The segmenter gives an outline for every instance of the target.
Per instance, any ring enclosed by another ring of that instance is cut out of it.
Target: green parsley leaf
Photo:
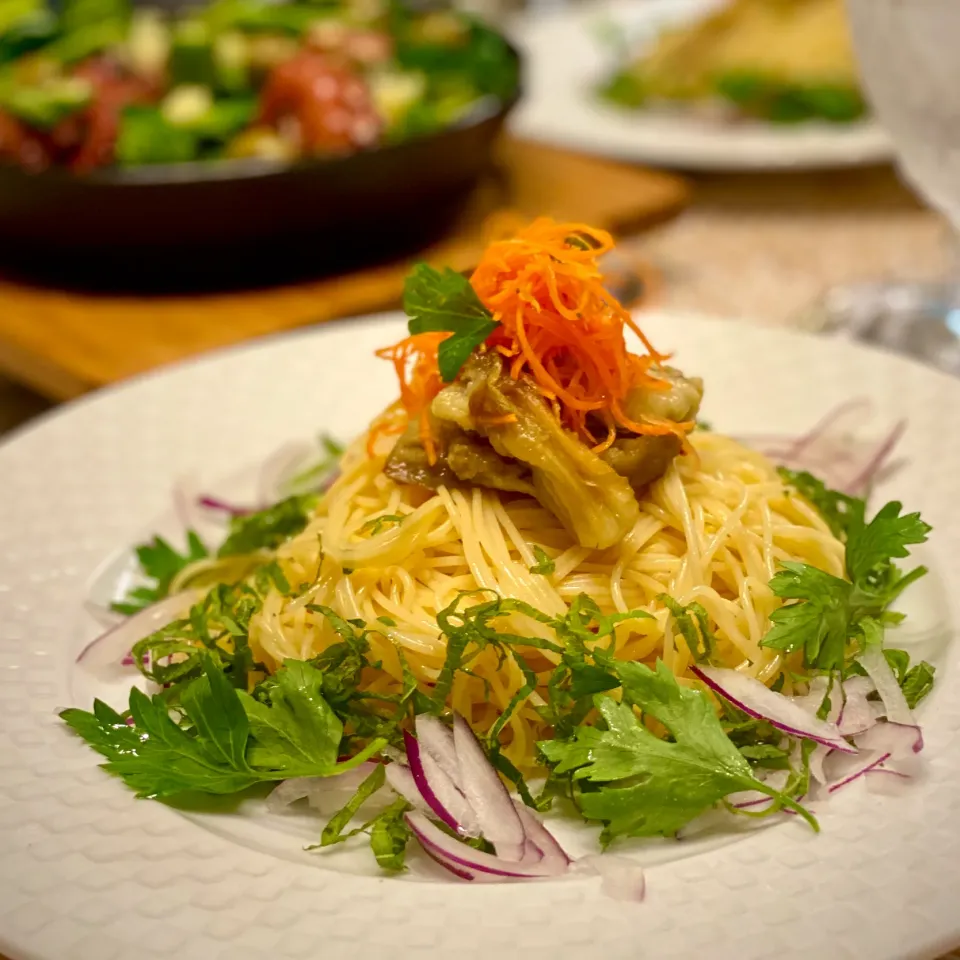
[[[317,501],[316,494],[301,494],[289,497],[262,511],[233,518],[230,523],[230,533],[217,552],[219,558],[247,554],[260,550],[271,550],[302,531],[306,526]]]
[[[60,717],[93,748],[107,758],[104,769],[122,778],[140,797],[163,798],[186,792],[230,794],[246,789],[260,779],[243,760],[237,762],[234,743],[247,737],[246,715],[231,709],[230,715],[239,726],[228,735],[215,719],[205,714],[237,694],[208,660],[208,670],[193,684],[205,686],[188,697],[189,709],[185,706],[186,715],[195,727],[195,732],[187,732],[171,719],[168,706],[160,696],[149,697],[137,688],[131,689],[129,703],[133,726],[127,726],[120,717],[102,702],[95,700],[93,714],[73,708],[63,711]],[[203,729],[214,730],[215,737],[204,736]]]
[[[709,700],[701,692],[682,688],[668,668],[659,660],[655,671],[639,663],[618,664],[626,702],[618,703],[610,697],[597,697],[595,703],[607,727],[579,726],[571,740],[542,741],[537,745],[558,774],[569,773],[582,785],[579,805],[585,817],[606,822],[602,838],[607,843],[618,836],[671,835],[695,817],[731,793],[747,789],[759,790],[800,813],[815,827],[816,821],[793,801],[754,778],[749,764],[724,732]],[[634,704],[664,725],[674,739],[670,741],[657,737],[640,723],[629,703]]]
[[[411,335],[432,331],[446,331],[453,334],[441,343],[438,352],[439,371],[444,382],[452,381],[473,351],[484,342],[499,325],[483,305],[466,277],[448,268],[441,272],[423,263],[418,263],[407,278],[404,287],[403,308],[409,319],[408,328]]]
[[[277,772],[278,778],[318,775],[315,771],[332,769],[336,762],[344,727],[322,695],[324,677],[320,671],[306,662],[287,660],[282,668],[260,685],[257,692],[269,698],[269,705],[242,691],[238,693],[248,719],[253,740],[246,753],[252,766]]]
[[[246,712],[236,690],[224,674],[208,657],[204,663],[204,674],[186,687],[181,698],[181,707],[192,722],[199,740],[204,742],[219,755],[225,765],[241,771],[248,770],[247,753],[247,740],[251,729]],[[241,690],[239,696],[245,696]]]
[[[234,794],[260,782],[281,780],[291,776],[328,776],[348,769],[375,755],[387,741],[374,739],[364,750],[342,763],[337,764],[340,724],[318,693],[323,680],[318,670],[301,661],[287,661],[261,691],[268,704],[236,689],[211,656],[202,656],[202,674],[187,685],[181,696],[182,725],[174,721],[168,704],[160,694],[151,698],[134,687],[130,693],[129,707],[133,725],[129,727],[120,715],[98,700],[91,713],[73,708],[61,712],[61,718],[107,760],[103,768],[123,779],[141,797],[164,798],[187,792]]]
[[[534,545],[534,554],[536,563],[529,567],[529,572],[533,574],[538,574],[546,576],[554,575],[556,568],[555,561],[538,545]]]
[[[134,588],[123,602],[116,602],[111,605],[114,610],[125,615],[131,615],[167,596],[171,582],[188,565],[209,555],[208,549],[195,532],[190,529],[187,533],[187,550],[182,555],[163,538],[156,536],[150,542],[137,546],[136,553],[142,573],[153,584]]]

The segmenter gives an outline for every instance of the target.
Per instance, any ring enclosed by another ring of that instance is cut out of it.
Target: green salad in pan
[[[346,155],[429,133],[456,122],[486,98],[509,99],[517,85],[517,59],[501,36],[465,15],[448,12],[413,13],[393,0],[313,0],[309,2],[269,3],[258,0],[221,0],[171,13],[118,0],[64,0],[54,8],[39,0],[0,0],[0,160],[34,172],[58,166],[80,173],[111,165],[132,166],[227,158],[264,158],[281,161]]]

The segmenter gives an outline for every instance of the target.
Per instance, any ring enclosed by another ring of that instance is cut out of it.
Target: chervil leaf
[[[529,572],[533,574],[537,574],[549,576],[555,573],[556,565],[554,560],[538,545],[534,545],[535,564],[529,567]]]
[[[664,725],[673,737],[673,742],[657,737],[641,724],[628,702],[619,703],[608,697],[597,697],[595,703],[608,729],[580,725],[571,739],[539,742],[540,751],[555,766],[554,774],[569,773],[584,785],[578,802],[586,818],[605,821],[604,839],[608,841],[619,835],[644,836],[674,833],[687,822],[732,792],[754,788],[795,809],[797,805],[754,778],[750,765],[725,734],[710,702],[702,692],[681,688],[671,671],[660,661],[655,671],[639,663],[618,664],[625,698]]]
[[[317,500],[316,494],[308,493],[289,497],[262,511],[232,518],[230,525],[230,533],[218,551],[218,558],[252,553],[258,550],[271,550],[302,531],[307,524]]]
[[[112,608],[125,615],[131,615],[167,596],[171,583],[178,573],[191,563],[208,556],[209,551],[196,533],[190,529],[187,533],[187,550],[182,555],[164,539],[156,535],[152,541],[136,547],[136,554],[143,574],[153,584],[134,588],[123,602],[112,603]]]
[[[449,332],[453,334],[440,343],[438,353],[438,363],[441,376],[446,383],[452,381],[471,354],[499,325],[482,304],[466,277],[448,268],[441,272],[421,262],[415,266],[405,283],[403,303],[404,310],[409,318],[408,329],[412,335],[433,331]]]

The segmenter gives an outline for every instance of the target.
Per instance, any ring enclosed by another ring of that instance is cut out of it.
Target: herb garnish
[[[529,567],[529,573],[547,576],[554,575],[556,568],[556,563],[546,552],[543,548],[538,545],[534,545],[533,550],[536,562]]]
[[[181,554],[160,536],[155,536],[153,540],[138,546],[135,551],[143,574],[152,584],[133,588],[124,601],[111,603],[112,609],[125,615],[131,615],[151,605],[167,596],[171,582],[187,565],[209,556],[209,550],[194,530],[187,530],[187,551]]]
[[[408,328],[411,335],[434,331],[448,332],[452,334],[438,346],[438,368],[444,382],[452,381],[471,354],[500,325],[483,305],[467,278],[449,268],[439,271],[424,263],[418,263],[405,281],[403,307],[409,319]]]
[[[71,708],[59,715],[96,750],[108,759],[103,768],[121,777],[141,797],[164,798],[187,792],[233,794],[260,782],[281,780],[293,776],[325,776],[354,766],[380,750],[386,741],[376,741],[348,761],[337,763],[343,726],[321,695],[323,676],[317,669],[301,661],[287,661],[253,697],[235,688],[210,657],[203,657],[202,674],[185,686],[180,696],[182,715],[180,724],[171,715],[167,701],[158,695],[151,698],[135,687],[130,692],[129,708],[132,725],[102,701],[95,700],[93,713]]]
[[[605,845],[618,836],[671,835],[695,817],[731,793],[754,789],[773,798],[773,808],[788,807],[803,816],[816,830],[816,820],[791,798],[755,778],[747,760],[726,736],[709,699],[700,691],[683,689],[667,666],[658,660],[655,671],[640,663],[623,663],[618,666],[625,702],[619,703],[609,696],[596,697],[595,705],[606,727],[581,725],[571,739],[540,741],[537,746],[559,774],[569,773],[580,787],[579,808],[586,818],[605,822],[601,840]],[[636,717],[631,703],[665,726],[674,740],[664,740],[649,731]]]
[[[868,524],[865,519],[865,502],[830,490],[809,474],[783,472],[784,479],[798,489],[820,513],[837,536],[845,541],[847,581],[805,563],[785,562],[769,584],[776,596],[796,602],[786,604],[771,615],[772,627],[760,644],[790,653],[802,649],[806,667],[830,672],[842,667],[849,640],[864,644],[873,622],[882,625],[898,622],[899,617],[886,609],[908,585],[927,573],[922,565],[903,575],[892,560],[909,556],[908,546],[925,542],[931,528],[916,513],[901,515],[902,505],[895,501],[886,504]]]
[[[222,558],[252,553],[259,550],[271,550],[302,531],[306,526],[317,501],[316,494],[309,493],[290,496],[261,511],[231,518],[228,536],[217,552],[217,556]]]

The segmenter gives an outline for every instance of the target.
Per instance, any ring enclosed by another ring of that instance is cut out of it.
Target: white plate
[[[654,38],[665,25],[686,21],[717,5],[715,0],[604,0],[562,6],[559,10],[529,16],[517,23],[512,36],[527,55],[525,96],[512,120],[511,130],[518,136],[619,159],[687,169],[717,170],[829,168],[883,162],[893,157],[886,133],[872,120],[846,125],[819,123],[785,126],[753,122],[723,124],[678,111],[627,111],[605,103],[594,95],[595,86],[609,75],[616,58],[598,37],[603,24],[615,24],[639,45]]]
[[[170,490],[176,478],[190,473],[207,486],[259,460],[285,441],[327,430],[344,437],[358,431],[396,392],[390,368],[371,352],[402,333],[398,317],[349,322],[246,346],[111,389],[59,411],[0,447],[0,948],[18,960],[140,960],[152,956],[182,960],[381,957],[409,960],[587,957],[871,958],[927,957],[960,942],[960,678],[956,643],[938,651],[938,684],[923,711],[929,774],[901,797],[880,797],[853,786],[824,809],[820,836],[791,821],[730,839],[636,847],[633,854],[649,864],[647,901],[633,906],[604,898],[595,879],[479,887],[433,880],[419,868],[403,881],[374,876],[363,851],[338,850],[333,858],[300,851],[318,827],[301,817],[271,819],[254,803],[237,812],[184,813],[158,803],[134,800],[125,786],[96,769],[94,756],[56,719],[55,708],[87,701],[92,691],[73,659],[97,628],[81,609],[92,580],[122,576],[122,562],[103,564],[170,512]],[[955,621],[960,523],[956,494],[960,465],[960,382],[901,359],[847,343],[675,315],[644,317],[646,330],[689,371],[707,377],[706,417],[729,432],[801,431],[833,405],[856,394],[873,398],[883,419],[909,416],[901,469],[880,492],[921,510],[936,530],[924,558],[937,572],[913,598],[922,634]]]

